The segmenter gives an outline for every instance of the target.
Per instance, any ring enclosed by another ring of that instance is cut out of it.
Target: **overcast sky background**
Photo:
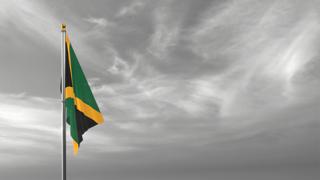
[[[319,178],[320,158],[319,124],[320,110],[320,0],[164,0],[160,1],[152,0],[67,0],[0,0],[0,179],[11,180],[55,180],[60,178],[60,96],[59,92],[60,70],[60,23],[65,21],[71,41],[105,118],[105,123],[86,132],[78,157],[73,156],[71,142],[68,134],[68,176],[70,180],[206,180],[268,180],[273,179],[314,180]]]

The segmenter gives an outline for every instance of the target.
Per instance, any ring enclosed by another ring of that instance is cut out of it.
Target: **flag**
[[[70,41],[66,33],[65,44],[66,55],[65,62],[65,94],[64,101],[65,99],[66,120],[70,127],[70,133],[73,140],[74,153],[77,154],[80,144],[83,140],[83,134],[90,128],[96,125],[104,122],[103,116],[99,109],[85,76],[70,42]]]

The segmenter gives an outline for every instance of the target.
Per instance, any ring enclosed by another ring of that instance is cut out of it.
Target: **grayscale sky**
[[[68,134],[68,179],[73,180],[268,180],[319,180],[320,156],[320,4],[318,0],[128,0],[0,0],[0,180],[56,180],[60,178],[60,133],[61,109],[59,89],[60,73],[60,48],[61,42],[60,23],[65,22],[74,48],[105,118],[105,123],[90,130],[86,133],[78,156],[73,156],[71,142]]]

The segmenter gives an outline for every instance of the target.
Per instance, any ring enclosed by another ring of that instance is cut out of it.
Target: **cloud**
[[[59,39],[59,24],[62,23],[49,12],[51,11],[47,11],[46,7],[34,1],[22,1],[24,0],[8,1],[2,0],[1,3],[2,5],[0,9],[0,17],[2,20],[0,24],[3,28],[11,27],[12,24],[18,27],[20,27],[19,30],[29,36],[34,37],[39,37],[48,41],[49,41],[54,47],[57,43],[56,39]]]
[[[276,2],[269,2],[255,3],[251,1],[246,2],[228,3],[223,4],[221,9],[213,11],[214,7],[203,14],[204,20],[191,30],[191,34],[190,39],[193,43],[193,51],[204,59],[209,65],[213,62],[220,62],[225,65],[220,68],[220,74],[206,74],[202,78],[212,82],[213,89],[218,89],[224,93],[216,95],[222,100],[222,114],[247,113],[256,108],[267,108],[273,106],[284,105],[295,99],[292,94],[298,87],[292,83],[293,77],[303,70],[305,65],[315,57],[317,52],[311,49],[318,41],[315,37],[317,36],[319,27],[313,11],[308,12],[302,11],[296,15],[292,12],[298,9],[296,5],[286,5]],[[254,8],[246,9],[248,4]],[[223,85],[219,83],[214,85],[217,81],[221,81]],[[288,21],[283,21],[283,19],[288,19]]]
[[[115,24],[111,22],[110,22],[107,20],[103,18],[96,18],[91,17],[84,19],[84,20],[95,25],[99,27],[103,27],[112,26]]]
[[[145,5],[146,4],[141,1],[134,1],[134,2],[126,6],[122,7],[116,15],[116,17],[121,17],[130,16],[135,14],[143,8],[144,8]]]
[[[58,12],[53,9],[48,8],[44,2],[16,0],[17,1],[0,1],[2,5],[0,8],[0,18],[4,20],[0,24],[6,31],[1,34],[11,39],[11,42],[22,41],[14,34],[9,34],[16,31],[28,37],[34,43],[38,43],[53,47],[50,52],[54,51],[55,52],[60,49],[60,44],[61,40],[60,33],[60,23],[67,23],[69,36],[76,51],[82,62],[87,65],[88,68],[95,69],[99,68],[101,72],[101,68],[99,65],[99,61],[101,59],[102,53],[95,48],[96,47],[89,43],[91,39],[105,39],[106,27],[111,27],[115,25],[113,22],[107,20],[107,18],[96,18],[92,17],[86,18],[78,18],[90,23],[95,24],[95,26],[89,29],[84,29],[83,26],[79,25],[79,20],[68,17],[61,17],[61,15],[57,16]],[[88,59],[93,59],[91,58],[98,60],[91,63],[88,63]]]
[[[59,101],[54,99],[49,98],[29,97],[24,95],[2,94],[0,96],[1,101],[0,106],[1,111],[0,116],[1,121],[0,125],[2,130],[0,134],[0,140],[3,145],[0,149],[1,152],[7,155],[6,161],[1,163],[6,163],[6,165],[17,165],[16,162],[21,158],[36,163],[42,160],[34,157],[37,155],[33,152],[37,151],[38,154],[47,153],[51,154],[55,153],[53,148],[57,145],[59,137],[60,114],[59,111]],[[20,164],[24,166],[24,163]]]
[[[159,58],[163,59],[167,55],[167,51],[172,47],[176,45],[179,35],[179,25],[171,22],[170,16],[168,14],[168,9],[164,7],[157,9],[154,14],[154,31],[150,38],[150,44],[148,48],[147,49],[151,54]]]
[[[129,69],[129,65],[125,62],[127,61],[122,60],[120,57],[116,56],[114,58],[114,62],[112,66],[108,69],[109,72],[113,74],[118,74],[120,73],[125,75],[126,76],[130,76],[131,74],[129,71],[128,73]]]
[[[6,155],[5,161],[1,161],[0,164],[4,163],[8,166],[25,166],[30,165],[37,166],[45,161],[39,157],[46,155],[49,155],[49,160],[54,161],[50,158],[57,155],[60,152],[59,147],[61,136],[61,105],[60,100],[51,98],[37,97],[29,96],[22,94],[0,94],[0,110],[1,108],[0,117],[1,121],[0,126],[2,130],[0,134],[0,141],[2,145],[0,148],[0,153]],[[105,147],[108,143],[109,151],[123,151],[123,149],[128,147],[122,147],[113,142],[112,138],[103,137],[99,137],[96,132],[90,134],[86,133],[85,139],[88,139],[95,146],[102,143]],[[71,149],[71,142],[67,125],[67,143],[68,149]],[[26,161],[21,162],[22,158]],[[27,164],[23,162],[30,162]]]

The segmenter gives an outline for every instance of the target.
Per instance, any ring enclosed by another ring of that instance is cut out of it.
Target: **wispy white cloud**
[[[84,20],[95,25],[99,27],[103,27],[112,26],[115,24],[111,22],[104,18],[98,18],[91,17],[84,19]]]
[[[40,153],[43,152],[52,154],[57,144],[59,135],[60,116],[59,109],[59,101],[51,98],[40,98],[30,97],[23,95],[19,95],[1,94],[0,97],[1,101],[0,106],[1,111],[0,116],[1,121],[0,126],[2,130],[0,134],[0,141],[2,145],[0,149],[0,154],[5,153],[9,156],[5,160],[10,161],[9,166],[11,163],[16,164],[17,157],[25,159],[29,159],[28,161],[34,160],[36,162],[41,160],[30,156],[35,151]]]
[[[193,42],[194,51],[207,61],[219,61],[224,58],[228,58],[228,64],[222,69],[221,74],[207,75],[204,81],[210,83],[212,93],[216,93],[215,96],[221,100],[221,109],[220,113],[223,115],[240,113],[247,113],[253,110],[286,105],[290,104],[295,98],[292,94],[297,87],[292,83],[294,78],[316,54],[312,47],[317,43],[317,37],[319,33],[318,21],[313,11],[301,11],[297,14],[292,14],[292,11],[296,10],[297,6],[286,4],[282,2],[276,2],[256,3],[252,1],[239,2],[225,3],[221,9],[216,11],[210,10],[204,13],[204,19],[198,26],[193,29],[193,35],[189,37]],[[245,7],[249,4],[254,7],[249,10]],[[283,20],[285,18],[293,20],[289,22]]]
[[[99,61],[102,53],[86,43],[92,39],[100,39],[105,36],[106,27],[115,25],[114,23],[109,21],[105,18],[96,18],[92,17],[86,18],[79,18],[90,23],[95,24],[95,26],[88,30],[82,29],[77,22],[78,20],[57,16],[55,11],[43,3],[36,1],[26,1],[20,0],[10,1],[0,0],[1,5],[0,10],[0,19],[2,19],[0,25],[4,28],[16,28],[20,32],[29,37],[37,43],[43,43],[56,49],[60,48],[61,37],[60,34],[60,23],[67,23],[68,32],[74,47],[77,49],[81,49],[81,51],[77,51],[79,57],[89,68],[96,69],[101,68],[99,65]],[[10,30],[9,30],[2,34],[13,39],[16,38],[15,35],[10,35]],[[92,63],[88,63],[88,59],[92,59],[92,58],[98,61],[92,61]]]
[[[150,53],[159,58],[163,59],[167,54],[167,52],[170,48],[171,47],[175,46],[179,36],[179,24],[175,23],[172,23],[169,14],[168,16],[168,11],[169,10],[164,7],[156,10],[154,14],[154,31],[150,38],[150,45],[147,49]]]
[[[58,154],[60,146],[59,147],[61,136],[61,105],[60,100],[49,98],[28,96],[23,94],[0,94],[0,126],[2,130],[0,133],[0,141],[2,145],[0,148],[0,154],[5,154],[6,156],[5,161],[1,161],[0,164],[6,164],[7,166],[16,165],[24,166],[28,164],[21,162],[21,159],[25,159],[25,162],[34,162],[28,165],[34,165],[43,162],[37,156],[44,154],[48,154],[53,155]],[[87,133],[84,138],[89,140],[92,146],[103,145],[99,151],[108,146],[108,151],[116,152],[123,151],[131,148],[128,146],[119,144],[114,141],[114,137],[106,137],[106,135],[99,134],[99,129],[98,131]],[[69,131],[67,131],[68,136],[67,138],[68,152],[71,152],[71,139],[69,135]],[[87,151],[85,147],[83,151]],[[93,150],[98,150],[94,148]]]
[[[116,15],[117,17],[121,17],[133,15],[135,14],[143,8],[144,8],[145,5],[146,4],[142,2],[144,1],[135,1],[130,4],[126,6],[122,7]]]
[[[125,75],[126,76],[130,76],[131,73],[129,71],[129,66],[127,62],[123,60],[119,57],[118,56],[114,56],[114,62],[112,66],[108,69],[109,72],[113,74],[118,74],[120,73]]]
[[[35,1],[25,1],[21,0],[9,1],[1,0],[0,15],[0,19],[2,19],[0,24],[3,28],[9,25],[9,24],[13,24],[18,27],[20,31],[21,31],[27,35],[33,37],[37,37],[37,39],[41,38],[49,41],[51,45],[56,46],[58,43],[57,39],[59,39],[59,24],[62,23],[49,12],[46,7],[40,4]]]

